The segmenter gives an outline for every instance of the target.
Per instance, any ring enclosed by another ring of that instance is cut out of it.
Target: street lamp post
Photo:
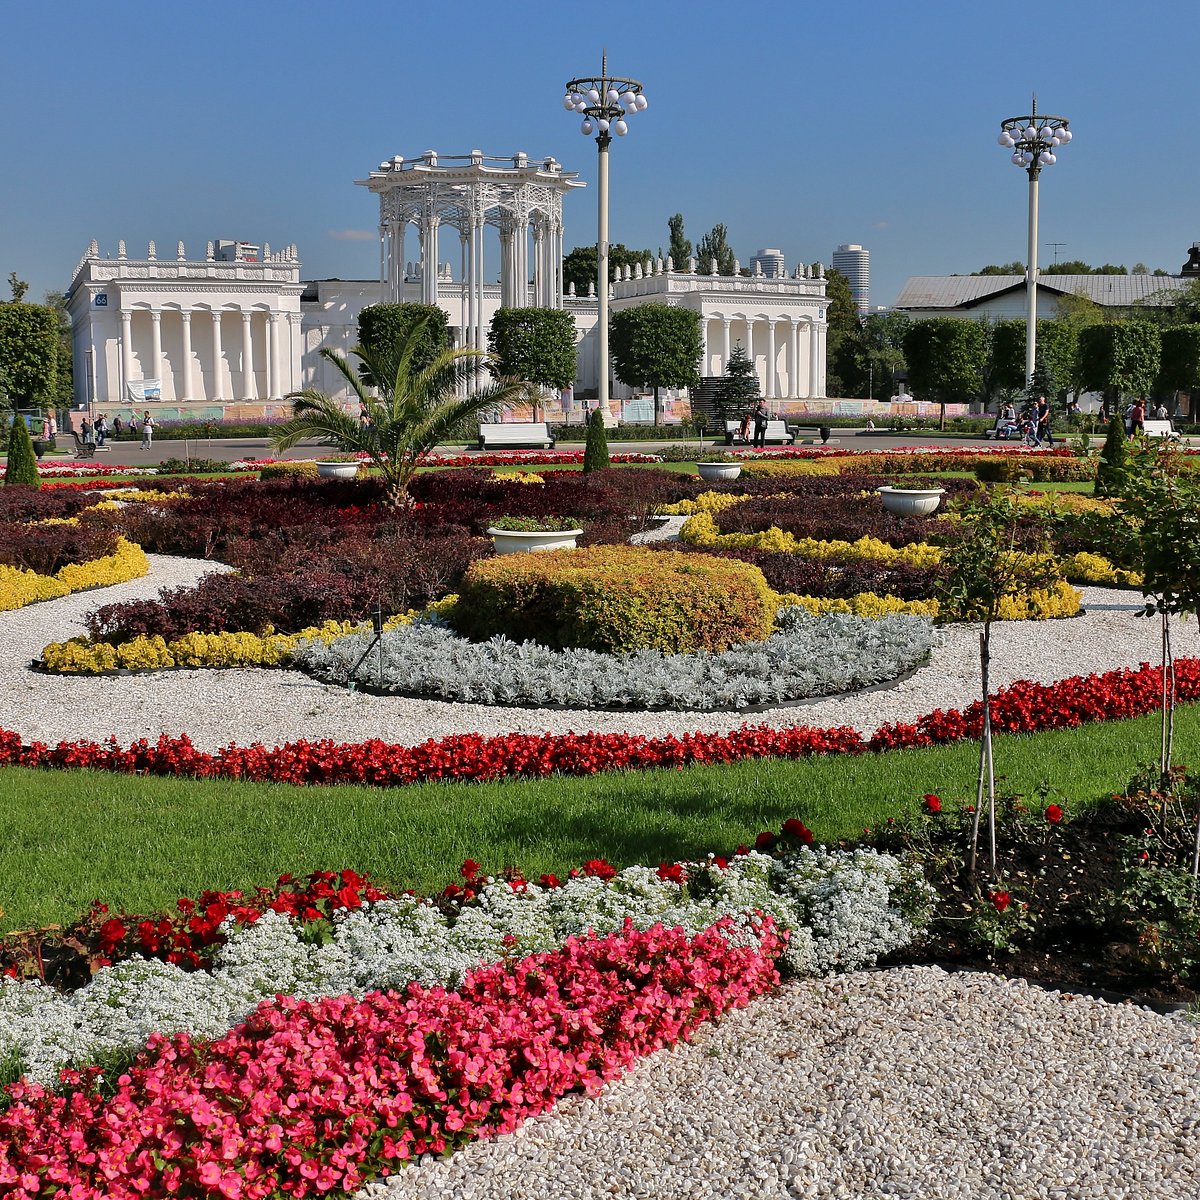
[[[598,150],[598,230],[597,253],[598,345],[598,407],[605,425],[611,427],[617,423],[610,410],[609,389],[609,337],[608,314],[609,287],[608,196],[608,152],[612,135],[625,136],[628,131],[627,118],[649,107],[640,81],[607,76],[607,53],[602,56],[602,72],[600,77],[578,78],[568,81],[563,101],[564,108],[582,115],[581,133],[586,137],[595,133]]]
[[[1031,114],[1009,118],[1002,122],[998,144],[1012,151],[1011,162],[1026,170],[1029,178],[1027,272],[1026,277],[1027,299],[1026,384],[1031,384],[1036,364],[1038,194],[1038,181],[1041,169],[1056,163],[1056,150],[1073,139],[1066,117],[1037,114],[1035,95]]]

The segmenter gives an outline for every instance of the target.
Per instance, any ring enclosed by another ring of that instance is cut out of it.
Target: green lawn
[[[715,767],[489,784],[431,784],[399,789],[309,787],[147,778],[95,772],[0,770],[4,836],[0,844],[0,931],[71,919],[96,897],[137,912],[169,906],[178,895],[271,882],[280,872],[353,867],[392,883],[429,892],[451,880],[463,858],[473,857],[491,869],[515,864],[531,874],[563,870],[599,855],[621,864],[661,861],[728,849],[791,816],[800,816],[825,841],[851,836],[917,804],[926,791],[957,799],[973,796],[978,750],[970,744],[873,756],[754,762]],[[1158,720],[1149,718],[998,740],[996,761],[1010,788],[1025,794],[1049,786],[1068,807],[1099,799],[1124,786],[1139,763],[1157,759]],[[1178,746],[1200,745],[1200,705],[1179,710]]]

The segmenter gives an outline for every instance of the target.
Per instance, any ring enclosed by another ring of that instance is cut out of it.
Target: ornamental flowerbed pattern
[[[12,1200],[33,1200],[59,1192],[83,1200],[189,1195],[223,1196],[235,1200],[348,1192],[425,1152],[444,1153],[476,1137],[510,1131],[573,1089],[593,1094],[640,1057],[688,1037],[702,1022],[745,1003],[777,982],[774,960],[785,944],[767,921],[757,946],[741,945],[724,922],[693,937],[660,926],[593,939],[572,939],[557,951],[475,971],[458,992],[412,985],[406,990],[310,1002],[282,997],[262,1004],[245,1023],[215,1041],[156,1036],[109,1090],[95,1071],[70,1074],[61,1095],[34,1084],[16,1084],[0,1121],[0,1185]]]

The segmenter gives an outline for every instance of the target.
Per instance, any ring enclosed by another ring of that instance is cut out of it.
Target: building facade
[[[93,240],[75,271],[67,292],[74,350],[76,403],[113,417],[156,405],[159,419],[244,420],[279,419],[289,414],[288,393],[313,386],[350,405],[355,397],[321,351],[331,349],[347,356],[357,341],[361,309],[378,302],[438,304],[446,312],[455,346],[485,349],[492,317],[499,307],[538,306],[570,310],[577,329],[576,385],[548,407],[550,418],[581,416],[584,397],[598,390],[597,298],[563,290],[563,196],[583,185],[552,158],[444,156],[428,150],[416,160],[388,159],[360,183],[379,199],[380,276],[373,280],[303,280],[296,246],[272,254],[270,245],[228,240],[207,243],[204,258],[189,258],[181,241],[174,259],[160,259],[152,241],[144,258],[130,259],[123,241],[110,256]],[[694,258],[684,265],[661,259],[623,269],[609,289],[612,308],[657,302],[689,308],[701,317],[704,349],[700,375],[720,374],[739,343],[757,366],[763,395],[771,401],[821,400],[825,393],[826,285],[823,268],[798,267],[789,278],[780,251],[760,250],[752,276],[698,274]],[[616,400],[636,400],[637,389],[612,380],[611,393]],[[409,258],[409,236],[415,226],[415,258]]]

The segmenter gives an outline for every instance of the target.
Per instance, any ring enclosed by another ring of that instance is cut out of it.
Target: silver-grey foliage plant
[[[327,682],[362,687],[393,694],[463,703],[599,709],[622,708],[711,711],[784,703],[846,692],[890,681],[927,661],[932,645],[932,624],[925,616],[891,615],[875,620],[840,614],[813,616],[800,608],[781,611],[777,632],[765,641],[744,644],[721,653],[665,654],[651,649],[617,655],[585,650],[554,650],[533,642],[517,643],[499,636],[478,644],[460,637],[435,616],[383,634],[381,648],[364,655],[370,634],[356,633],[327,644],[315,639],[297,647],[291,664]]]

